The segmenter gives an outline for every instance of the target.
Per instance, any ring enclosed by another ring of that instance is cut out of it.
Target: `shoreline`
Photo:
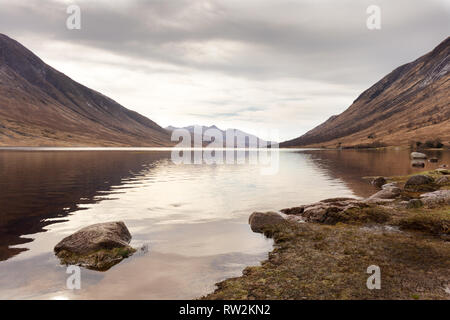
[[[279,210],[283,214],[273,213],[254,213],[250,218],[252,230],[274,240],[274,248],[260,266],[246,267],[241,276],[219,282],[215,291],[200,298],[225,300],[244,299],[292,299],[296,300],[313,299],[450,299],[450,245],[450,172],[446,169],[439,171],[427,171],[422,174],[432,177],[434,181],[411,186],[410,178],[421,174],[387,178],[382,190],[365,199],[338,198],[326,199],[314,204]],[[368,277],[367,268],[373,265],[379,266],[381,271],[381,290],[369,290],[366,284]],[[436,181],[445,181],[440,186]],[[390,192],[394,195],[386,196]]]

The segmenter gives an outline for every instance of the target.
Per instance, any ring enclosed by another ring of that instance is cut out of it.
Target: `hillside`
[[[339,115],[332,116],[325,122],[298,138],[281,143],[279,147],[358,147],[384,145],[409,145],[430,140],[441,140],[445,145],[450,146],[450,36],[432,51],[414,61],[399,67],[393,71],[360,95],[347,110]]]
[[[149,119],[137,113],[126,108],[109,98],[74,81],[65,75],[46,64],[30,51],[14,40],[0,33],[0,146],[169,146],[173,144],[167,131]]]

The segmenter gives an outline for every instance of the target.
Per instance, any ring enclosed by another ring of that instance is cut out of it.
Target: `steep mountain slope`
[[[329,147],[344,146],[408,145],[414,142],[439,139],[446,145],[450,145],[450,36],[431,52],[410,63],[401,66],[393,71],[359,96],[348,109],[339,115],[331,117],[325,122],[298,138],[281,143],[280,147],[311,146],[325,146]]]
[[[7,146],[168,146],[173,144],[167,131],[149,119],[133,111],[127,109],[111,99],[74,81],[46,64],[30,51],[17,42],[0,33],[0,145]]]

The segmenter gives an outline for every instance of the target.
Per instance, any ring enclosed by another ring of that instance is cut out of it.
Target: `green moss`
[[[412,210],[411,213],[399,219],[398,224],[402,229],[407,230],[416,230],[425,232],[433,234],[441,234],[450,235],[450,207],[444,207],[442,208],[432,209],[428,209]]]
[[[342,211],[336,213],[336,218],[339,222],[346,223],[372,223],[370,222],[379,223],[383,223],[387,222],[390,218],[390,214],[387,210],[380,207],[374,206],[368,206],[370,207],[356,208],[352,208]]]
[[[417,294],[417,282],[425,288],[420,298],[427,299],[448,299],[447,295],[442,289],[442,278],[447,277],[450,266],[450,249],[445,242],[434,238],[427,238],[419,234],[413,237],[401,232],[371,232],[356,225],[339,224],[335,226],[303,223],[290,223],[290,224],[274,226],[270,233],[274,235],[275,247],[268,259],[259,266],[245,269],[241,277],[229,279],[219,283],[215,292],[202,299],[411,299],[412,295]],[[367,277],[366,268],[373,264],[380,266],[383,275],[382,290],[368,290],[366,286]]]
[[[65,250],[60,251],[57,255],[60,260],[61,264],[70,265],[79,265],[85,267],[89,269],[100,271],[105,271],[107,270],[124,259],[132,255],[132,254],[137,251],[133,248],[128,246],[129,247],[124,247],[108,249],[104,249],[89,253],[90,254],[81,255]]]
[[[442,283],[450,281],[448,274],[450,267],[450,247],[447,242],[450,228],[450,206],[431,209],[425,208],[417,208],[418,204],[410,208],[367,205],[341,210],[331,207],[322,223],[297,223],[291,222],[265,227],[264,235],[274,238],[275,246],[268,259],[259,266],[244,269],[243,276],[226,280],[217,284],[217,290],[202,299],[390,299],[448,299],[448,295],[442,288]],[[366,286],[367,275],[366,270],[369,265],[376,265],[380,267],[383,275],[382,290],[368,290]],[[420,192],[402,191],[401,200],[418,199]],[[405,182],[412,175],[389,178],[388,182]],[[436,178],[442,175],[434,171],[427,171],[422,173]],[[401,231],[384,228],[386,224],[400,227]],[[361,227],[368,224],[374,228]],[[409,231],[421,231],[413,234]],[[418,291],[418,283],[422,287]]]
[[[387,180],[389,182],[393,182],[404,183],[411,177],[417,175],[426,175],[431,177],[434,179],[436,179],[444,175],[441,173],[435,170],[428,170],[426,171],[418,172],[410,174],[411,175],[396,176],[388,177]]]
[[[129,247],[125,247],[121,248],[118,248],[112,249],[112,254],[120,257],[125,258],[131,255],[137,251],[133,248]]]

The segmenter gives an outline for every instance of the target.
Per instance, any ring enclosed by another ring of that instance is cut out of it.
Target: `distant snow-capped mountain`
[[[211,140],[209,135],[208,137],[208,130],[213,129],[217,130],[221,132],[223,136],[223,141],[225,145],[226,139],[227,134],[235,137],[235,143],[233,147],[236,147],[238,141],[245,141],[245,147],[257,148],[258,146],[263,147],[268,146],[273,144],[277,142],[264,140],[254,135],[250,134],[238,129],[231,128],[223,130],[214,125],[210,126],[196,125],[190,125],[192,126],[181,127],[169,126],[165,128],[167,130],[171,132],[177,129],[184,129],[190,132],[192,135],[193,140],[199,131],[203,137],[198,138],[203,139],[204,144],[208,144]],[[196,132],[195,131],[196,126],[198,128]]]

